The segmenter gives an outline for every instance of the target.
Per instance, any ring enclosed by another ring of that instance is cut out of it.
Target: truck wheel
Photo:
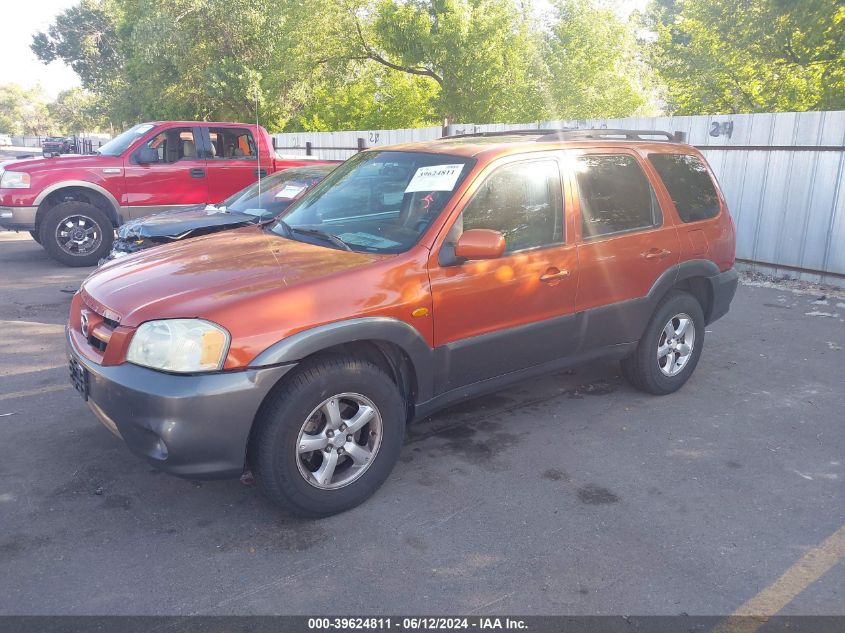
[[[69,201],[57,205],[49,210],[40,227],[40,242],[50,256],[57,261],[68,266],[79,267],[96,265],[100,259],[109,253],[114,239],[114,231],[111,221],[102,210],[90,204],[76,201]]]
[[[405,413],[403,399],[397,386],[384,372],[372,363],[354,358],[327,357],[305,363],[264,405],[257,419],[249,450],[251,466],[260,490],[272,501],[298,516],[320,517],[339,513],[360,504],[377,490],[387,478],[396,463],[404,439]]]
[[[666,395],[681,388],[692,374],[699,360],[704,343],[705,321],[702,308],[694,296],[682,291],[673,291],[662,300],[655,311],[634,354],[621,362],[623,375],[637,389],[657,395]]]
[[[40,236],[38,231],[34,230],[33,231],[29,231],[29,233],[34,241],[35,241],[40,244]]]

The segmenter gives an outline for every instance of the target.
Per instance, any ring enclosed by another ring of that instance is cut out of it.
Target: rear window
[[[258,152],[253,136],[250,130],[246,128],[230,128],[209,128],[209,138],[211,146],[211,155],[205,157],[213,159],[234,160],[238,159],[249,160],[256,159]]]
[[[713,218],[718,215],[720,207],[718,195],[711,178],[704,164],[696,156],[677,154],[650,154],[649,159],[664,183],[683,223],[692,222]]]

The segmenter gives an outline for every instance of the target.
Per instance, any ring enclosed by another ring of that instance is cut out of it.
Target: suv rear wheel
[[[396,463],[404,437],[405,420],[403,399],[395,383],[379,368],[370,362],[351,358],[327,357],[306,363],[270,399],[259,414],[249,450],[251,465],[260,490],[271,500],[299,516],[326,516],[344,511],[361,503],[377,490],[386,479]]]
[[[109,253],[114,239],[114,231],[111,221],[102,210],[88,203],[75,201],[67,201],[59,204],[49,210],[46,216],[41,222],[39,240],[41,244],[52,258],[65,265],[74,267],[93,266]]]
[[[696,367],[702,351],[704,340],[704,317],[702,307],[693,296],[683,291],[673,291],[666,296],[657,307],[634,354],[621,362],[623,374],[634,387],[652,394],[661,395],[672,393],[684,385]]]

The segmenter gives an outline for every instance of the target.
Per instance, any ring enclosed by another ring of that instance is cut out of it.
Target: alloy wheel
[[[658,340],[657,361],[661,372],[667,376],[674,376],[681,372],[687,364],[692,356],[695,340],[695,325],[692,318],[685,313],[679,313],[672,317],[664,327]]]
[[[296,443],[296,459],[299,472],[308,483],[317,488],[326,490],[342,488],[360,478],[371,466],[381,445],[383,424],[379,410],[371,400],[358,393],[342,393],[326,399],[315,408],[302,425]]]

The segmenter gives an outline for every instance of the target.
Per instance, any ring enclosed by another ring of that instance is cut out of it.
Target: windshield
[[[228,211],[243,213],[259,217],[274,217],[286,209],[307,190],[319,182],[337,166],[333,164],[289,168],[266,177],[233,195],[219,205]]]
[[[316,231],[337,238],[351,250],[382,253],[397,253],[405,251],[413,245],[437,217],[471,168],[474,159],[439,154],[393,151],[369,151],[358,154],[339,167],[281,216],[281,221],[271,229],[282,236],[311,241]],[[330,240],[321,240],[319,244],[325,244]]]
[[[104,144],[98,150],[98,154],[109,156],[119,156],[137,139],[145,134],[153,128],[153,124],[146,123],[144,124],[139,124],[125,131],[113,139]]]

